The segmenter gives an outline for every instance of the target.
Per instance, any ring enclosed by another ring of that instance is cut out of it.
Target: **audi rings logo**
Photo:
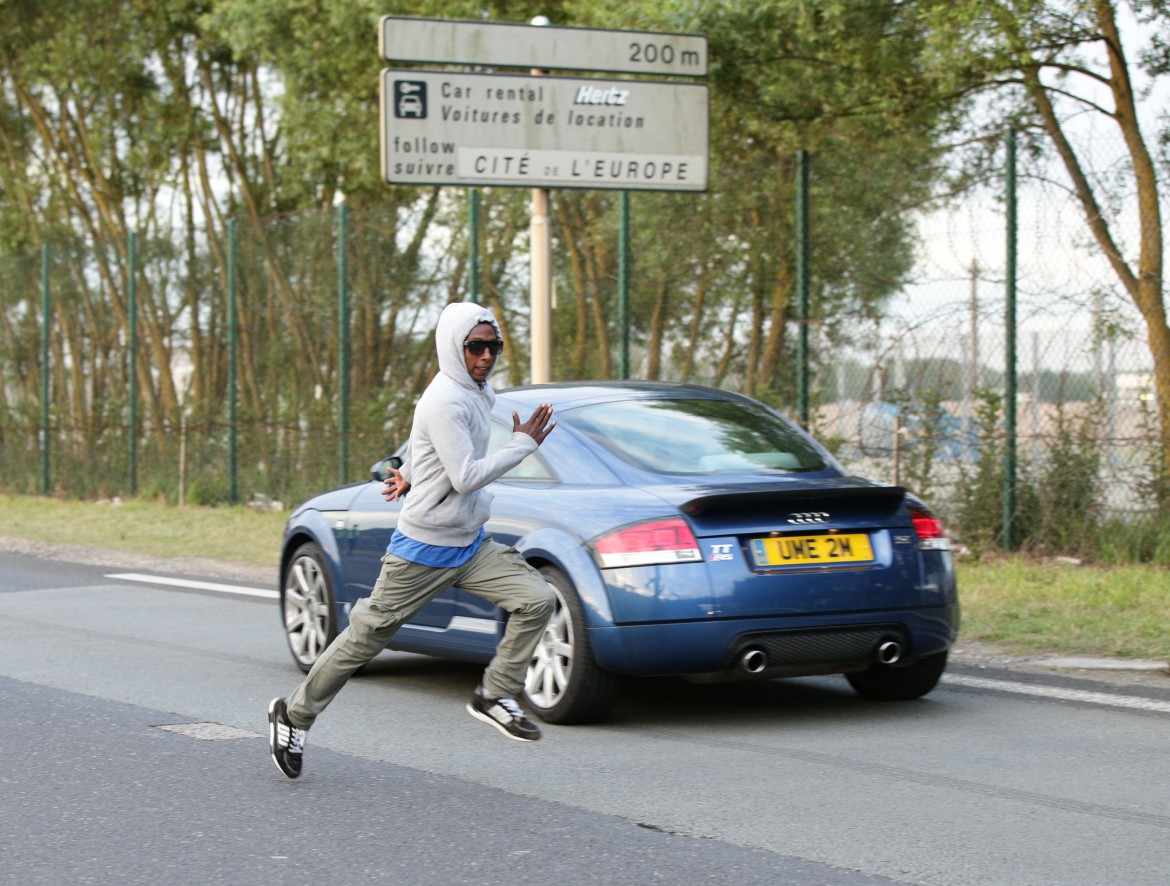
[[[830,518],[830,514],[826,512],[799,512],[788,514],[787,523],[800,525],[813,524],[820,524],[827,523]]]

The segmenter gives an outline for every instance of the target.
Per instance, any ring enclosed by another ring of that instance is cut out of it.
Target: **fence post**
[[[234,218],[229,220],[228,231],[229,238],[228,261],[228,387],[229,417],[229,502],[233,504],[238,503],[238,439],[237,414],[238,402],[237,379],[237,349],[238,339],[237,316],[237,267],[238,251],[237,222]]]
[[[50,491],[50,304],[50,246],[46,242],[42,247],[42,278],[41,282],[42,320],[41,365],[41,486],[42,495],[48,495]]]
[[[1017,419],[1016,410],[1017,388],[1016,344],[1017,220],[1016,166],[1016,132],[1010,128],[1007,133],[1005,182],[1006,188],[1005,351],[1005,412],[1003,546],[1007,552],[1015,549],[1015,529],[1017,505],[1016,450]]]
[[[347,267],[347,244],[348,206],[343,202],[339,208],[337,248],[338,252],[338,307],[339,393],[339,452],[338,456],[339,484],[344,486],[348,481],[348,442],[349,420],[348,412],[349,400],[349,299]]]
[[[809,300],[809,156],[807,151],[801,149],[797,154],[796,206],[796,281],[798,300],[797,377],[797,408],[799,421],[802,427],[808,429],[810,421],[809,384],[810,369],[809,340],[808,330],[810,309]]]
[[[128,280],[129,342],[128,366],[129,380],[129,492],[132,497],[137,493],[137,404],[138,392],[136,368],[137,364],[137,298],[136,291],[137,233],[132,230],[129,234]]]
[[[629,296],[631,261],[629,219],[630,213],[629,191],[621,190],[619,197],[619,246],[618,266],[619,278],[618,282],[620,338],[619,369],[619,378],[626,381],[630,376],[629,354],[630,346],[630,309]]]

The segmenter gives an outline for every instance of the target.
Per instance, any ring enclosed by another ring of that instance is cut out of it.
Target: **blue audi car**
[[[532,709],[548,723],[585,723],[605,718],[628,675],[675,675],[702,681],[767,679],[839,673],[866,699],[909,700],[931,692],[944,671],[960,620],[951,548],[943,527],[927,505],[903,489],[849,475],[827,450],[779,413],[748,397],[701,386],[643,382],[590,382],[528,386],[498,392],[491,445],[501,446],[511,436],[513,411],[527,417],[540,402],[553,402],[558,427],[537,451],[495,484],[489,533],[515,547],[543,573],[557,594],[555,613],[529,667],[525,692]],[[353,603],[371,592],[400,507],[384,500],[382,479],[409,454],[406,443],[373,467],[371,480],[325,492],[298,506],[287,523],[281,560],[281,611],[291,653],[305,671],[347,622]],[[480,662],[489,660],[503,631],[503,612],[470,593],[453,587],[394,635],[392,649]]]

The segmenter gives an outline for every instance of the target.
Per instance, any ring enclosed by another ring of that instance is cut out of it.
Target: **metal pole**
[[[41,375],[41,490],[43,495],[48,495],[50,491],[50,347],[50,247],[46,242],[42,247],[42,290],[41,294],[42,308]]]
[[[619,376],[623,381],[630,378],[630,309],[629,296],[631,261],[630,238],[630,209],[629,192],[624,190],[620,192],[619,205],[619,308],[620,342]]]
[[[338,233],[338,275],[339,299],[338,303],[339,375],[339,484],[348,483],[348,452],[349,344],[349,298],[347,278],[347,244],[348,206],[343,202],[339,208]]]
[[[137,247],[137,232],[129,232],[129,243],[128,297],[129,305],[129,353],[128,357],[129,387],[129,489],[131,497],[137,494],[137,402],[138,394],[136,369],[137,361],[136,255]]]
[[[1017,506],[1016,447],[1017,422],[1016,407],[1017,392],[1016,339],[1017,228],[1016,157],[1016,132],[1010,129],[1007,134],[1006,179],[1006,267],[1005,316],[1005,410],[1003,546],[1007,552],[1015,549],[1015,527]]]
[[[532,189],[532,216],[530,224],[530,266],[531,384],[549,383],[552,379],[551,363],[552,349],[551,292],[551,228],[549,214],[549,190],[542,188]],[[533,26],[546,26],[550,23],[547,17],[537,16],[530,21]],[[540,69],[532,69],[532,75],[544,75],[544,71]]]
[[[810,380],[808,331],[810,308],[809,283],[809,157],[807,151],[801,150],[797,152],[796,207],[796,231],[797,243],[796,266],[796,281],[798,301],[797,376],[797,405],[799,421],[802,427],[808,428],[810,420],[809,387]]]
[[[963,413],[964,421],[964,454],[970,461],[975,459],[974,445],[972,441],[975,418],[975,399],[980,388],[979,302],[978,295],[979,266],[976,260],[972,259],[970,270],[970,342],[967,381],[964,397]]]
[[[476,188],[472,188],[469,195],[469,301],[473,303],[479,303],[479,234],[480,212],[480,191]]]
[[[238,339],[237,316],[237,268],[238,260],[237,220],[230,219],[228,229],[229,240],[228,261],[228,360],[229,443],[229,502],[233,504],[238,502],[238,438],[237,415],[238,402],[237,379],[237,351]]]

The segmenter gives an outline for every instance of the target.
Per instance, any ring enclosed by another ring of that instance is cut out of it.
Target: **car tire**
[[[864,698],[880,701],[904,701],[920,698],[934,689],[946,668],[948,653],[943,652],[923,657],[912,664],[902,667],[876,664],[864,671],[845,674],[846,678],[853,689]]]
[[[571,582],[556,568],[545,566],[539,570],[555,592],[556,600],[553,613],[529,666],[525,688],[529,704],[544,721],[556,724],[582,724],[604,720],[619,696],[621,685],[620,677],[599,667],[591,652],[585,627],[584,608]]]
[[[281,606],[286,636],[293,659],[301,670],[307,673],[317,658],[337,635],[337,624],[332,580],[323,554],[315,543],[307,543],[297,548],[290,560],[281,581]]]

